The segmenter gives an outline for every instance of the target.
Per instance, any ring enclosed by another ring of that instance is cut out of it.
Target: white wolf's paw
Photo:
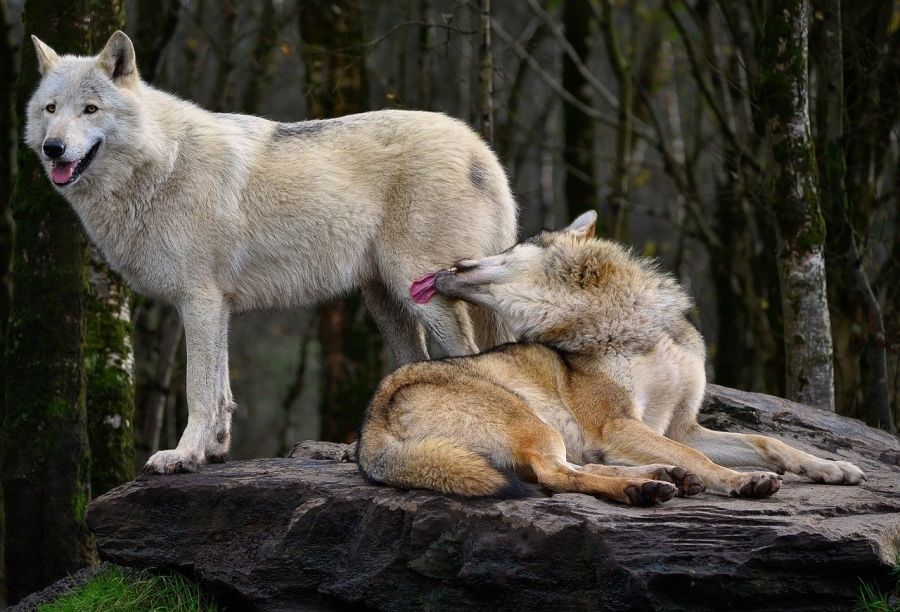
[[[205,450],[205,458],[208,463],[222,463],[226,462],[230,446],[230,434],[224,431],[220,431],[214,440],[208,443]]]
[[[857,467],[851,463],[844,461],[831,461],[823,460],[812,469],[807,469],[807,474],[813,481],[821,483],[843,485],[858,485],[867,479],[865,474]]]
[[[777,492],[780,488],[782,480],[780,476],[772,472],[756,471],[758,472],[751,472],[741,473],[737,482],[731,492],[732,496],[744,498],[761,498],[770,496]]]
[[[195,453],[189,453],[176,449],[171,450],[166,450],[155,453],[146,463],[143,470],[143,474],[170,474],[179,473],[196,472],[199,466],[202,462],[200,457]]]

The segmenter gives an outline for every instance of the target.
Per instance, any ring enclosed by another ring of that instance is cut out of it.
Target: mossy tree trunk
[[[3,456],[5,448],[5,437],[3,431],[3,421],[6,409],[4,356],[11,294],[11,261],[13,230],[9,207],[9,202],[16,170],[15,158],[17,147],[15,96],[14,88],[17,77],[16,47],[12,33],[11,17],[7,2],[0,2],[0,144],[0,211],[0,474],[2,474]],[[3,489],[0,485],[0,609],[5,609],[7,603],[5,558],[4,507]]]
[[[88,292],[85,315],[86,319],[85,357],[86,375],[86,393],[89,439],[92,458],[91,469],[91,483],[93,495],[97,496],[134,478],[134,397],[133,360],[130,292],[119,277],[102,260],[99,253],[93,252],[88,271]]]
[[[90,386],[98,370],[91,365],[105,366],[92,323],[104,314],[93,310],[88,272],[91,256],[81,228],[71,208],[52,188],[35,153],[23,148],[17,154],[19,172],[10,206],[18,233],[13,255],[13,292],[6,353],[8,410],[4,420],[7,440],[23,441],[7,448],[3,479],[7,494],[6,501],[10,601],[14,601],[96,560],[92,539],[84,523],[84,513],[91,496],[87,398],[97,396]],[[25,5],[26,32],[33,33],[61,51],[82,54],[95,53],[114,29],[122,25],[122,2],[107,0],[78,0],[61,4],[44,0],[31,0]],[[24,124],[25,106],[39,81],[33,47],[25,44],[17,92],[18,120]],[[117,435],[130,437],[130,432],[119,431]]]
[[[318,336],[322,349],[321,439],[346,442],[354,439],[368,400],[383,372],[382,356],[383,342],[375,324],[363,305],[363,301],[357,294],[349,298],[336,300],[322,307],[319,312]],[[314,0],[302,3],[299,16],[306,80],[307,115],[311,119],[341,116],[368,110],[362,19],[363,3],[359,0],[324,1]]]
[[[779,280],[781,285],[786,363],[786,393],[788,398],[834,411],[833,351],[827,299],[824,255],[825,227],[819,204],[817,165],[811,134],[808,99],[808,33],[810,12],[808,0],[768,0],[766,6],[760,62],[759,97],[773,164],[769,196],[777,227]]]
[[[887,383],[886,335],[882,310],[863,264],[862,251],[852,224],[855,204],[847,198],[844,113],[844,88],[841,2],[837,0],[817,0],[815,7],[820,17],[817,21],[817,45],[819,100],[817,117],[819,126],[818,151],[822,206],[827,228],[827,247],[826,260],[833,318],[846,317],[845,325],[834,329],[835,342],[841,342],[837,334],[850,335],[852,345],[862,347],[861,351],[848,355],[845,376],[852,373],[857,380],[853,387],[861,388],[862,410],[853,412],[890,431],[894,428]],[[845,414],[855,398],[844,393],[846,406],[840,406]]]

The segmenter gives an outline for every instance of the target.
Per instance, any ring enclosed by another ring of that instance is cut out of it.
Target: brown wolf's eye
[[[94,104],[90,104],[85,107],[84,112],[87,114],[91,114],[95,113],[98,109],[97,106],[93,105]]]
[[[52,104],[48,104],[45,108],[46,111],[50,113],[54,113],[56,109],[56,108],[55,104],[50,103]]]

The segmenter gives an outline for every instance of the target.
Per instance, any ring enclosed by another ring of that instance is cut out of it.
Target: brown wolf
[[[596,215],[588,212],[563,231],[544,232],[500,254],[475,261],[468,260],[416,283],[412,291],[421,302],[433,291],[489,308],[498,313],[522,343],[506,345],[480,355],[406,365],[383,380],[370,403],[357,450],[360,469],[368,479],[400,487],[429,489],[468,496],[499,495],[514,491],[519,478],[534,480],[550,490],[583,492],[634,505],[664,501],[676,494],[691,495],[704,490],[744,497],[766,497],[780,489],[779,473],[792,472],[821,483],[858,485],[864,473],[848,462],[823,460],[770,437],[710,431],[695,421],[705,389],[705,347],[702,337],[685,316],[692,302],[674,278],[612,242],[593,238]],[[761,466],[773,471],[739,472],[724,466]]]

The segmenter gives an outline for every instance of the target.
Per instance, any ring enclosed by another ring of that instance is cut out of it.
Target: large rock
[[[163,566],[188,572],[207,585],[264,609],[293,608],[318,600],[320,605],[362,604],[382,609],[725,609],[832,609],[852,606],[862,581],[884,580],[900,548],[900,446],[894,437],[851,420],[771,397],[710,386],[702,420],[716,429],[770,433],[817,455],[854,461],[868,473],[868,483],[861,487],[818,486],[790,476],[773,499],[743,500],[706,494],[650,508],[624,507],[579,494],[541,495],[519,501],[467,500],[420,491],[402,491],[365,484],[352,463],[342,462],[345,446],[306,442],[295,447],[294,458],[255,460],[203,467],[199,474],[143,478],[113,490],[90,504],[88,520],[103,559],[132,566]]]

